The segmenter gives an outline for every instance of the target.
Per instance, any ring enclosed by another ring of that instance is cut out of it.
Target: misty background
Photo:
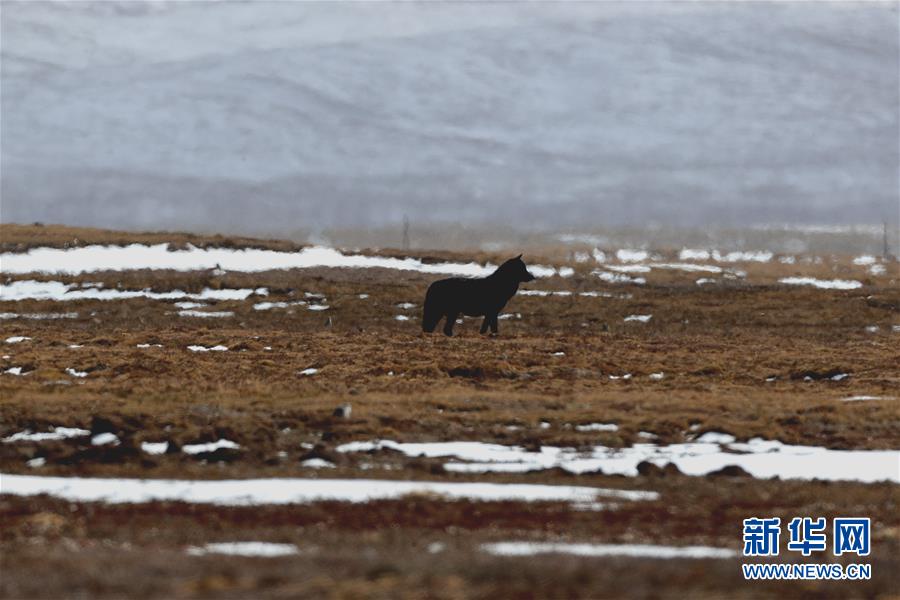
[[[129,229],[172,229],[379,242],[379,232],[398,242],[403,215],[408,215],[415,245],[452,245],[435,232],[454,231],[456,238],[506,237],[621,231],[848,227],[879,239],[883,220],[895,230],[900,214],[900,20],[897,3],[666,2],[410,3],[314,2],[4,2],[0,8],[0,163],[2,222],[41,222]]]

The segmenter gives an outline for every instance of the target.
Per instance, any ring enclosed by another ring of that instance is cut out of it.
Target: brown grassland
[[[900,515],[897,484],[752,479],[746,475],[691,477],[669,470],[629,478],[595,472],[576,476],[558,469],[521,474],[464,475],[444,472],[442,459],[405,456],[395,452],[339,454],[334,446],[354,440],[477,441],[519,446],[622,447],[641,442],[638,432],[655,432],[660,444],[679,443],[709,431],[847,450],[900,450],[900,289],[896,262],[876,276],[847,256],[726,265],[737,277],[658,269],[643,274],[647,285],[608,284],[591,273],[599,265],[572,261],[561,248],[525,258],[528,263],[573,267],[574,276],[539,279],[523,288],[572,292],[568,295],[517,296],[508,303],[498,338],[478,335],[480,320],[467,318],[452,338],[421,334],[419,322],[424,289],[437,277],[410,271],[320,268],[240,273],[153,271],[98,272],[66,277],[51,274],[3,275],[3,283],[31,279],[159,291],[266,287],[269,295],[215,302],[198,309],[233,312],[223,319],[180,316],[173,300],[0,300],[0,314],[78,313],[70,319],[0,319],[0,371],[19,366],[26,375],[0,374],[0,437],[62,425],[117,434],[118,446],[92,446],[88,437],[59,441],[0,443],[0,472],[22,474],[201,479],[265,477],[320,477],[521,482],[654,490],[661,498],[591,511],[560,503],[446,501],[429,495],[360,504],[333,502],[288,506],[218,507],[169,502],[116,505],[0,495],[0,594],[4,597],[524,597],[896,597],[900,586]],[[478,550],[484,542],[522,540],[715,546],[740,550],[741,519],[753,516],[869,516],[873,523],[873,579],[862,582],[745,583],[737,559],[670,560],[563,556],[495,557]],[[0,251],[17,252],[40,246],[145,243],[296,250],[295,243],[169,233],[140,234],[56,227],[2,225]],[[185,555],[186,546],[242,540],[296,543],[302,554],[281,559]],[[864,287],[847,291],[781,285],[777,279],[794,275],[860,280]],[[379,252],[424,260],[499,261],[505,257],[491,253]],[[221,439],[235,440],[241,448],[191,456],[177,451],[182,445]],[[313,456],[333,461],[335,469],[304,469],[299,463]],[[140,451],[142,441],[171,443],[163,456]],[[575,424],[617,423],[618,431],[577,431]],[[227,346],[228,352],[191,352],[188,345]],[[335,406],[352,404],[350,418],[332,416]],[[286,302],[288,307],[255,310],[258,302]],[[881,397],[878,401],[842,402],[858,394]],[[653,315],[649,322],[626,322],[634,314]],[[14,345],[1,342],[12,335],[32,338]],[[25,464],[36,457],[46,461],[38,470]],[[677,253],[660,251],[667,262],[677,262]],[[315,312],[297,301],[329,306]]]

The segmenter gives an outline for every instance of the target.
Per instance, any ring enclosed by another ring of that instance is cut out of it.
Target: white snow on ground
[[[275,478],[265,479],[217,480],[117,479],[113,478],[41,477],[0,473],[3,494],[26,496],[45,494],[72,501],[103,501],[111,503],[133,503],[159,501],[178,501],[206,504],[241,506],[275,504],[297,504],[321,501],[367,502],[373,500],[396,499],[412,494],[439,495],[451,500],[506,501],[532,502],[543,501],[582,503],[594,502],[598,496],[627,500],[656,500],[659,496],[656,492],[620,490],[580,486],[491,483],[406,481],[387,480]]]
[[[370,294],[362,293],[358,295],[359,300],[360,299],[368,299]]]
[[[576,425],[575,429],[580,432],[600,431],[609,432],[613,432],[618,431],[619,428],[617,424],[609,423],[591,423],[589,424]]]
[[[0,320],[15,319],[44,320],[67,319],[73,319],[78,317],[78,312],[54,313],[18,313],[4,312],[0,314]],[[7,300],[1,296],[0,296],[0,300]]]
[[[869,267],[869,273],[872,275],[882,275],[886,273],[886,266],[879,264],[874,264]]]
[[[740,262],[768,262],[773,258],[773,254],[768,251],[733,251],[723,255],[717,250],[709,251],[701,249],[695,249],[683,248],[679,254],[679,260],[697,260],[702,261],[713,260],[717,262],[725,262],[729,263]]]
[[[101,289],[95,288],[81,289],[75,284],[66,284],[56,281],[22,280],[0,285],[0,297],[3,301],[38,300],[68,301],[73,300],[118,300],[142,297],[159,300],[170,300],[185,299],[205,301],[210,300],[243,300],[254,294],[265,295],[269,292],[265,288],[249,289],[213,289],[207,288],[198,293],[189,293],[179,290],[164,292],[154,292],[148,289],[140,290]]]
[[[170,444],[166,441],[161,442],[142,442],[141,447],[142,451],[152,455],[161,455],[166,453]]]
[[[25,462],[28,467],[32,468],[36,468],[43,467],[46,463],[46,459],[43,457],[36,457]]]
[[[622,273],[647,273],[651,271],[650,266],[638,264],[630,264],[628,265],[607,265],[605,268],[611,271]]]
[[[382,268],[415,271],[431,274],[445,274],[461,276],[487,276],[495,270],[496,266],[473,263],[444,263],[426,264],[417,259],[344,254],[333,248],[314,246],[295,252],[286,252],[257,249],[199,248],[189,245],[188,250],[168,251],[169,245],[164,243],[155,245],[103,246],[96,245],[65,249],[37,248],[25,253],[2,253],[0,257],[5,273],[14,274],[37,272],[76,274],[100,271],[119,271],[145,269],[168,269],[180,271],[207,270],[219,265],[227,271],[248,272],[301,268],[330,267],[363,268]],[[554,268],[538,265],[529,265],[529,271],[537,277],[549,277],[560,273]]]
[[[83,347],[83,345],[75,344],[72,344],[68,345],[69,350],[70,349],[78,349]]]
[[[650,321],[653,315],[630,315],[624,318],[624,322],[630,322],[634,321],[639,322],[646,323]]]
[[[717,559],[730,558],[739,556],[738,552],[728,549],[703,546],[671,546],[636,544],[601,544],[579,543],[552,543],[523,541],[521,542],[504,542],[484,544],[480,547],[487,553],[500,556],[532,556],[540,554],[569,554],[586,557],[625,556],[639,558],[650,558],[673,559],[677,558],[698,559]]]
[[[853,261],[853,264],[858,265],[869,265],[874,264],[876,260],[874,256],[868,255],[857,256]]]
[[[142,344],[137,344],[136,347],[139,348],[144,349],[153,347],[160,348],[164,345],[160,344],[140,343]],[[198,348],[195,346],[189,346],[189,348]]]
[[[308,303],[304,301],[300,301],[286,302],[283,301],[279,302],[265,302],[257,303],[253,305],[253,309],[259,311],[270,310],[274,308],[286,308],[290,306],[296,306],[305,305]]]
[[[463,462],[449,462],[444,465],[446,471],[466,473],[508,472],[515,473],[555,468],[560,468],[576,474],[601,470],[605,474],[637,476],[637,465],[644,460],[660,466],[673,462],[684,474],[698,476],[732,465],[739,466],[754,477],[763,478],[842,480],[866,482],[885,481],[900,482],[900,451],[836,450],[810,446],[796,446],[755,438],[745,443],[735,442],[731,435],[710,432],[693,442],[660,446],[653,444],[638,444],[625,448],[596,447],[586,453],[570,448],[543,446],[538,452],[530,452],[521,447],[473,442],[400,443],[388,440],[373,442],[353,442],[337,447],[340,452],[364,452],[384,448],[399,451],[411,457],[451,457]]]
[[[616,252],[617,259],[621,262],[639,262],[647,260],[649,257],[649,253],[643,250],[621,249]]]
[[[768,251],[737,251],[722,255],[717,251],[713,251],[712,258],[718,262],[769,262],[774,255]]]
[[[11,336],[5,339],[5,343],[10,344],[19,343],[25,341],[33,339],[26,336]]]
[[[327,310],[330,308],[328,305],[316,304],[310,304],[308,307],[309,310],[314,311],[322,311]]]
[[[396,305],[399,309],[407,310],[415,308],[416,306],[415,304],[407,302],[403,302]]]
[[[239,449],[240,445],[232,441],[225,439],[220,439],[215,442],[185,445],[181,448],[183,452],[189,454],[196,454],[209,452],[213,452],[219,449]]]
[[[23,368],[19,366],[15,366],[17,367],[11,367],[5,370],[4,373],[12,375],[19,376],[23,375]]]
[[[299,374],[305,376],[310,376],[315,374],[319,371],[318,370],[317,368],[308,368],[300,371]]]
[[[217,351],[219,352],[228,351],[228,347],[223,345],[218,345],[210,347],[206,347],[201,345],[190,345],[186,348],[193,352],[200,352]]]
[[[3,443],[10,443],[22,441],[38,441],[61,440],[76,437],[81,437],[89,435],[90,431],[84,429],[63,427],[53,427],[50,432],[42,432],[34,433],[29,430],[16,433],[3,439]]]
[[[80,378],[84,378],[88,376],[88,373],[85,371],[79,371],[73,368],[66,368],[65,371],[68,374],[74,377]]]
[[[689,263],[651,263],[646,266],[655,269],[660,269],[679,270],[687,272],[697,272],[720,273],[724,270],[720,267],[712,265],[701,265]]]
[[[107,432],[105,433],[101,433],[93,436],[91,440],[92,445],[98,446],[107,445],[119,445],[120,441],[116,435],[112,433]]]
[[[516,294],[523,296],[536,296],[540,297],[557,296],[571,296],[573,292],[562,290],[563,291],[540,290],[519,290]]]
[[[216,318],[224,318],[233,317],[235,313],[232,311],[209,311],[187,310],[180,310],[177,315],[184,317]]]
[[[870,333],[877,333],[880,329],[881,328],[877,325],[872,325],[864,327],[866,332]]]
[[[860,395],[848,397],[840,399],[841,401],[846,402],[875,401],[884,400],[892,400],[896,399],[895,397],[885,396]]]
[[[683,248],[679,254],[679,260],[685,261],[686,260],[699,260],[704,261],[710,259],[710,252],[702,249],[693,249]]]
[[[648,377],[652,380],[662,380],[665,376],[663,372],[658,372],[656,373],[650,373]]]
[[[736,438],[729,434],[718,432],[707,432],[702,435],[695,441],[698,443],[729,444],[735,442]]]
[[[856,289],[862,287],[862,283],[854,280],[824,280],[808,277],[788,277],[779,279],[779,283],[791,285],[808,285],[823,289],[830,289],[845,290]]]
[[[398,321],[409,321],[410,318],[406,315],[397,315],[393,318]]]
[[[211,554],[218,554],[249,557],[277,557],[295,555],[299,553],[298,547],[292,544],[261,542],[229,542],[227,543],[210,543],[200,547],[192,546],[186,549],[187,554],[193,556],[203,556]]]
[[[335,468],[335,464],[329,461],[319,458],[311,458],[306,460],[305,460],[300,463],[302,467],[311,468]]]
[[[614,273],[612,272],[600,270],[595,270],[591,273],[603,281],[610,283],[630,283],[638,285],[642,285],[646,283],[646,279],[642,277],[631,277],[625,274]]]
[[[715,279],[705,278],[700,278],[696,280],[696,284],[698,285],[702,285],[711,283],[715,283],[716,281]]]
[[[185,302],[179,302],[175,303],[175,307],[182,309],[189,309],[206,307],[207,305],[201,302],[183,301]]]

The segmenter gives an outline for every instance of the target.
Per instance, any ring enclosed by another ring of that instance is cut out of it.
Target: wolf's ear
[[[521,254],[516,257],[516,260],[521,260],[522,256],[522,254]]]

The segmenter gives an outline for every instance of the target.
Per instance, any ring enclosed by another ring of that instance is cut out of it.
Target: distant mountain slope
[[[4,3],[2,18],[2,220],[40,220],[105,226],[247,228],[257,231],[295,219],[308,227],[383,225],[408,214],[417,221],[477,222],[501,218],[505,224],[548,228],[586,224],[801,222],[873,222],[896,217],[898,174],[898,29],[896,4],[615,4],[459,5],[240,3],[36,5]]]

